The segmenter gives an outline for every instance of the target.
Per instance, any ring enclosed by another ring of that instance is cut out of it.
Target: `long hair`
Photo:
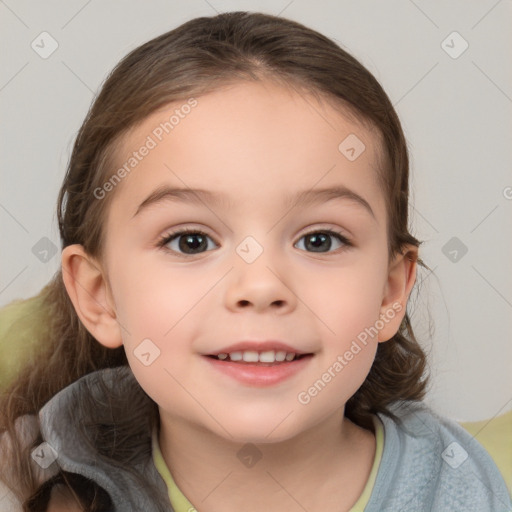
[[[388,232],[388,258],[402,253],[407,243],[418,247],[421,243],[408,230],[409,167],[407,144],[397,115],[388,97],[374,76],[352,56],[328,38],[294,21],[262,13],[229,12],[210,17],[196,18],[138,47],[122,59],[106,79],[77,135],[64,180],[58,196],[57,213],[62,247],[80,243],[90,255],[99,259],[103,256],[105,220],[115,189],[99,202],[93,193],[112,176],[116,167],[116,149],[126,134],[149,115],[170,102],[185,101],[235,82],[269,80],[327,101],[346,115],[362,123],[379,135],[381,144],[378,179],[385,196]],[[35,414],[57,392],[86,374],[99,369],[128,364],[123,347],[109,350],[96,341],[80,321],[67,294],[60,269],[39,295],[45,312],[45,331],[33,331],[38,347],[38,357],[24,368],[0,399],[1,429],[15,439],[12,466],[20,485],[14,490],[23,501],[27,510],[36,510],[37,496],[44,498],[46,489],[38,485],[29,463],[29,451],[16,443],[15,419],[26,414]],[[398,331],[387,343],[379,343],[374,363],[365,381],[345,406],[345,416],[364,428],[371,428],[371,415],[379,412],[394,417],[389,407],[394,401],[421,401],[426,393],[427,371],[426,356],[415,337],[407,312]],[[102,510],[94,506],[85,491],[80,491],[82,503],[91,510]],[[76,492],[84,486],[61,475],[60,479]],[[15,343],[16,331],[7,333]],[[132,397],[125,397],[127,409]],[[418,257],[419,265],[428,268]],[[80,414],[88,417],[85,408]]]

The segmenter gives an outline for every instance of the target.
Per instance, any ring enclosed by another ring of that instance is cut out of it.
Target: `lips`
[[[264,387],[276,385],[299,374],[308,367],[313,358],[313,354],[301,356],[297,359],[275,363],[258,363],[234,362],[227,360],[220,360],[212,356],[203,356],[203,359],[209,367],[219,374],[224,376],[232,382],[242,383],[247,386],[260,387]]]

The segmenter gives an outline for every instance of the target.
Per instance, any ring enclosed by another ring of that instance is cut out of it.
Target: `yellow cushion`
[[[1,308],[0,313],[0,392],[4,391],[16,377],[24,365],[33,361],[42,347],[42,342],[48,330],[45,320],[46,311],[43,305],[43,294],[42,293],[29,299],[18,299]]]
[[[459,424],[467,431],[484,447],[491,456],[498,467],[504,479],[509,491],[512,496],[512,410],[492,419],[473,422],[465,422]]]

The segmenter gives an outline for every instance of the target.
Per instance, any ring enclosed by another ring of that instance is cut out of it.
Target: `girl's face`
[[[405,312],[405,297],[413,283],[415,266],[388,266],[385,205],[381,189],[377,183],[378,137],[313,98],[268,82],[240,83],[192,100],[171,105],[149,117],[126,137],[114,173],[123,178],[119,184],[101,189],[117,188],[107,221],[105,267],[111,298],[119,326],[118,345],[123,344],[131,367],[142,388],[158,403],[162,422],[181,421],[235,441],[267,442],[288,439],[337,413],[363,383],[371,367],[379,341],[386,341],[396,332]],[[207,356],[237,342],[277,340],[305,353],[313,353],[296,373],[270,386],[244,382],[222,371]],[[176,236],[159,248],[161,240],[179,229],[192,233]],[[152,194],[161,189],[181,189],[182,193]],[[336,188],[338,193],[318,192]],[[126,163],[125,172],[116,172]]]

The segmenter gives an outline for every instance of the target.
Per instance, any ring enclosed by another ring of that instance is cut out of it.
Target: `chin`
[[[297,423],[294,424],[292,430],[290,430],[291,425],[284,425],[283,417],[269,419],[268,421],[260,421],[249,424],[234,423],[233,421],[223,423],[229,434],[222,430],[218,433],[228,440],[235,443],[269,444],[273,444],[288,441],[300,433],[296,431]]]

